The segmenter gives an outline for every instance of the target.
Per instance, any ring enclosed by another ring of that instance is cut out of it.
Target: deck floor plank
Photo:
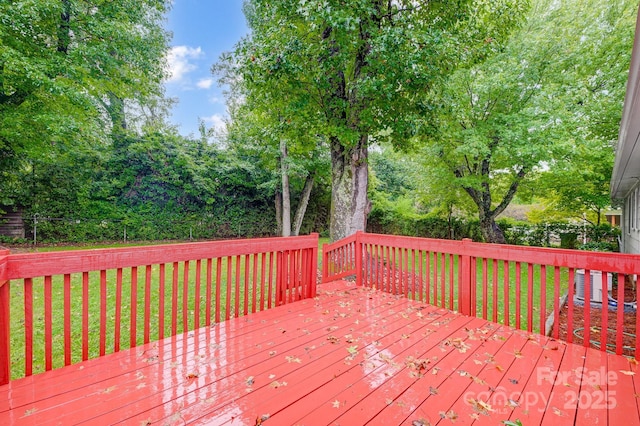
[[[443,424],[498,424],[507,419],[525,424],[626,424],[640,426],[637,365],[621,357],[531,334],[375,290],[359,288],[343,281],[321,286],[317,297],[245,316],[149,344],[19,380],[0,387],[0,424],[176,424],[276,425]]]

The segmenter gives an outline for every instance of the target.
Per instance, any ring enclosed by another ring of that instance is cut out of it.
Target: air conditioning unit
[[[591,302],[597,302],[602,303],[603,299],[603,273],[600,271],[590,271],[590,291],[589,291]],[[576,297],[584,300],[585,294],[585,269],[577,269],[575,276],[575,285]],[[608,297],[611,298],[612,282],[612,273],[605,273],[607,284],[607,289]]]

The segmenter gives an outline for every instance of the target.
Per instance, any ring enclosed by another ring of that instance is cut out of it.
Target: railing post
[[[315,244],[312,250],[312,258],[309,263],[309,267],[311,275],[310,285],[310,291],[308,297],[312,298],[316,296],[317,280],[317,274],[319,269],[318,260],[319,233],[312,233],[311,236],[315,238]]]
[[[459,266],[461,269],[461,280],[458,284],[458,298],[459,312],[465,315],[470,316],[472,313],[472,288],[471,265],[471,257],[467,254],[466,245],[473,241],[470,239],[463,239],[461,243],[461,252],[459,260]]]
[[[357,231],[356,234],[354,243],[355,247],[355,260],[356,282],[356,286],[363,286],[363,275],[362,258],[363,254],[362,245],[361,239],[362,231]]]
[[[7,267],[9,256],[9,250],[0,250],[0,385],[9,383],[11,374],[10,369],[10,325],[9,298],[10,300],[9,282],[7,278]]]

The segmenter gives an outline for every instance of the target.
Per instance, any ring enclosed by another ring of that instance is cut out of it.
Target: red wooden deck
[[[374,290],[359,288],[342,281],[319,286],[318,296],[238,318],[145,345],[11,382],[0,387],[0,424],[140,424],[318,425],[405,424],[409,425],[458,424],[498,424],[505,419],[524,424],[612,424],[640,425],[639,405],[640,383],[636,361],[533,334]]]

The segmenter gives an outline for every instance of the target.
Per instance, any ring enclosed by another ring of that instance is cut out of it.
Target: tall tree
[[[68,146],[72,148],[84,143],[86,147],[105,141],[113,126],[123,127],[123,112],[125,99],[141,99],[161,93],[161,82],[165,74],[165,55],[169,36],[161,26],[170,0],[128,0],[106,1],[68,0],[18,0],[0,3],[0,125],[0,148],[15,160],[11,165],[11,170],[21,170],[29,160],[52,152],[52,147]]]
[[[417,2],[410,0],[387,1],[379,0],[328,1],[324,0],[285,0],[276,2],[264,0],[246,0],[245,10],[251,33],[238,44],[232,54],[222,58],[234,72],[234,81],[242,86],[245,99],[260,99],[261,108],[267,109],[274,103],[280,104],[279,112],[286,121],[328,141],[332,168],[331,238],[335,240],[365,229],[370,202],[367,196],[368,176],[368,146],[373,139],[390,139],[400,147],[416,132],[418,119],[429,112],[429,106],[419,94],[431,87],[445,74],[452,71],[457,64],[477,61],[497,47],[526,7],[526,2],[517,0],[468,0]]]
[[[617,125],[625,72],[629,64],[628,53],[632,42],[635,5],[631,1],[599,2],[538,0],[528,17],[526,24],[512,36],[506,48],[479,64],[458,70],[444,85],[431,91],[432,101],[440,104],[427,137],[426,159],[437,160],[444,170],[440,177],[447,185],[454,182],[466,192],[476,206],[484,239],[489,242],[505,243],[504,235],[495,222],[496,217],[509,205],[520,187],[536,176],[535,171],[563,169],[558,162],[571,161],[576,144],[582,145],[595,138],[607,145],[611,141],[598,137],[596,129],[605,122],[614,129]],[[610,128],[598,131],[609,139],[612,133]]]

